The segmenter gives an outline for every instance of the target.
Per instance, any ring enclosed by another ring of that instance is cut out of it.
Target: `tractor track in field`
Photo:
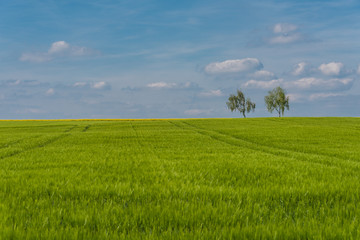
[[[185,122],[180,122],[183,124],[182,126],[171,121],[168,122],[172,124],[177,127],[182,129],[194,131],[200,134],[211,138],[217,141],[237,147],[244,147],[256,151],[260,151],[264,153],[270,154],[274,156],[281,156],[306,162],[310,162],[316,164],[324,165],[330,167],[339,167],[337,168],[349,167],[349,165],[341,162],[334,162],[334,160],[344,160],[348,163],[352,163],[354,165],[352,167],[360,168],[360,163],[349,159],[345,159],[327,155],[321,154],[317,154],[301,152],[294,151],[286,149],[278,148],[265,145],[261,145],[250,141],[219,132],[213,130],[203,129]],[[330,158],[333,160],[323,159],[318,161],[319,156],[325,158]],[[299,156],[302,155],[303,157]]]
[[[73,126],[68,129],[64,130],[65,133],[67,133],[71,131],[79,125],[75,125]]]
[[[87,125],[87,127],[86,125],[82,131],[83,132],[87,132],[91,126],[92,125]]]
[[[71,131],[78,125],[74,126],[72,126],[72,127],[64,131],[64,134],[59,135],[48,139],[43,142],[39,143],[29,147],[19,150],[0,156],[0,160],[12,157],[20,154],[26,152],[37,149],[42,148],[59,140],[67,137],[71,135]]]
[[[35,136],[27,137],[18,139],[13,141],[8,142],[0,146],[0,149],[2,149],[10,147],[19,143],[25,140],[27,140],[37,138],[41,136],[42,135],[37,135]]]
[[[263,144],[259,144],[246,138],[242,138],[221,132],[219,131],[211,130],[213,132],[236,139],[258,146],[275,150],[277,150],[295,153],[298,154],[303,154],[307,155],[320,156],[327,157],[339,160],[356,162],[360,164],[360,162],[357,161],[353,159],[343,158],[336,156],[334,156],[329,154],[319,153],[305,152],[289,149],[273,146]],[[190,124],[186,122],[182,122],[185,124],[191,127],[199,129],[205,131],[209,131],[210,133],[210,130],[204,129],[198,127],[194,125]]]
[[[290,122],[282,121],[278,121],[278,119],[276,118],[265,118],[262,120],[266,120],[266,121],[278,124],[281,124],[287,126],[287,124]],[[309,127],[314,128],[318,126],[314,125],[310,125],[306,123],[300,122],[293,122],[291,123],[292,125],[290,126],[305,127]],[[331,130],[344,129],[340,126],[327,126],[327,127],[333,129]],[[360,127],[358,126],[352,126],[347,129],[352,130],[359,131],[360,129]]]
[[[0,157],[1,160],[4,159],[12,157],[20,154],[25,152],[40,148],[42,148],[56,141],[69,136],[72,134],[62,134],[64,135],[57,136],[49,139],[44,142],[41,143],[27,148],[6,154]]]

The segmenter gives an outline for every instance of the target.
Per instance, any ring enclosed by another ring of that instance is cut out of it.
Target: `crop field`
[[[205,119],[134,121],[0,121],[0,239],[323,239],[360,239],[360,118],[259,118],[255,119]]]

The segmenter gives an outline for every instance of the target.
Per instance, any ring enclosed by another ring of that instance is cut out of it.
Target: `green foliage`
[[[275,109],[278,112],[279,116],[279,117],[284,116],[284,113],[285,107],[288,111],[289,109],[289,98],[290,97],[286,96],[285,90],[284,90],[280,87],[276,87],[278,88],[275,88],[271,91],[267,92],[270,94],[264,97],[264,99],[268,110],[271,114]]]
[[[258,118],[254,119],[229,119],[146,121],[65,121],[31,122],[0,122],[0,239],[322,239],[360,239],[360,181],[360,120],[356,118]]]
[[[231,94],[228,100],[227,105],[228,109],[232,110],[230,111],[232,112],[237,110],[238,111],[242,114],[243,114],[243,117],[246,118],[245,112],[249,113],[251,111],[255,111],[256,104],[252,102],[250,98],[246,98],[246,100],[245,101],[245,96],[242,91],[238,90],[237,91],[237,95]]]

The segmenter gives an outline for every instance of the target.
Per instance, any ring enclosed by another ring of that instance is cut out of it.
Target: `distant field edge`
[[[0,119],[0,122],[11,122],[16,121],[20,122],[29,121],[40,121],[38,122],[45,121],[161,121],[182,120],[212,120],[210,119],[217,120],[245,119],[248,119],[246,120],[253,119],[297,119],[301,118],[306,119],[322,119],[326,118],[327,119],[331,118],[335,119],[356,118],[360,118],[360,117],[284,117],[280,118],[276,117],[271,117],[249,118],[238,118],[234,117],[236,118],[154,118],[132,119],[110,119],[112,118],[106,119]]]
[[[193,120],[212,119],[236,119],[234,118],[147,118],[149,119],[143,118],[145,119],[0,119],[0,122],[15,121],[20,121],[18,122],[25,121],[162,121],[181,120]]]

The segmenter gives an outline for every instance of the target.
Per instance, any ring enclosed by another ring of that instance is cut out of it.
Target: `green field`
[[[0,239],[159,239],[360,239],[360,118],[265,118],[261,119],[227,119],[132,121],[0,121]]]

